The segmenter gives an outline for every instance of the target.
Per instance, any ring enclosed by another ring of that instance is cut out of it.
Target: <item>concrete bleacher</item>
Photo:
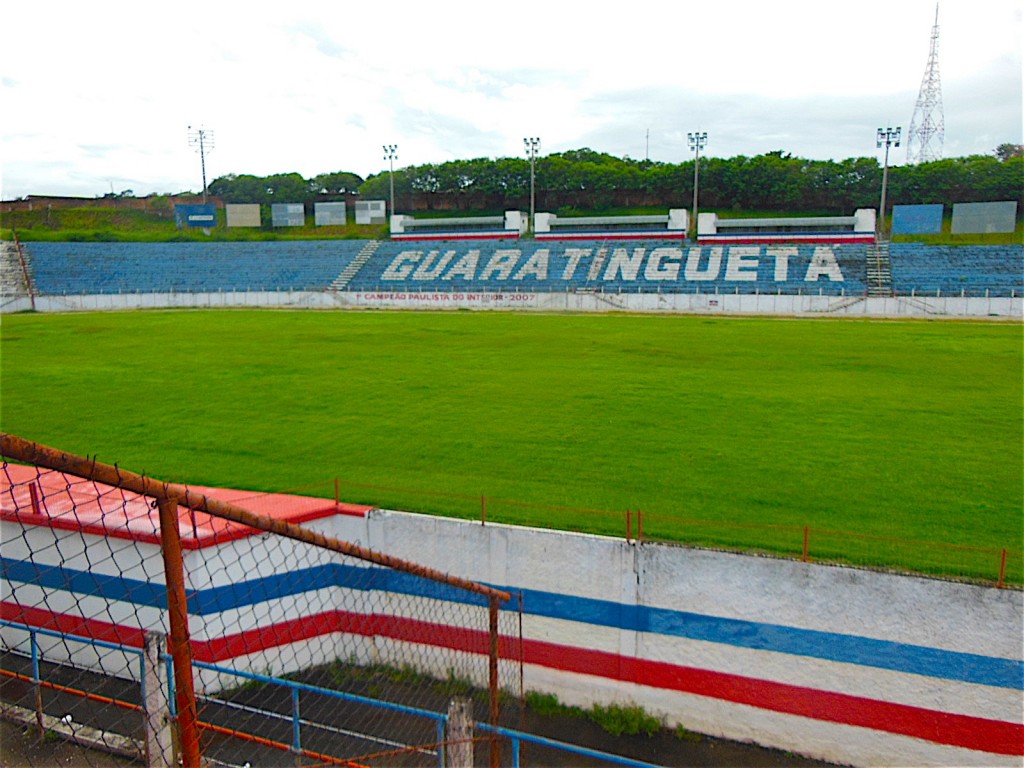
[[[24,273],[15,243],[7,241],[0,241],[0,299],[26,297],[29,293]]]
[[[325,290],[365,246],[365,241],[326,240],[317,241],[134,243],[31,242],[25,246],[32,265],[37,292],[42,295],[295,290]]]
[[[832,295],[860,295],[866,291],[864,245],[708,247],[684,246],[676,239],[619,242],[605,239],[589,241],[555,242],[471,243],[452,241],[426,244],[384,243],[348,283],[349,292],[535,292],[598,291],[608,293],[775,293]]]
[[[890,253],[893,291],[897,295],[995,297],[1024,296],[1024,246],[925,246],[909,243],[892,243]]]
[[[551,242],[529,240],[408,242],[352,240],[180,243],[107,243],[31,242],[24,245],[38,296],[150,293],[183,293],[267,291],[325,291],[409,293],[554,293],[577,292],[628,293],[769,294],[860,296],[867,294],[867,248],[863,244],[687,245],[675,240],[604,240]],[[1024,296],[1024,246],[935,246],[895,243],[890,246],[892,291],[898,296]]]

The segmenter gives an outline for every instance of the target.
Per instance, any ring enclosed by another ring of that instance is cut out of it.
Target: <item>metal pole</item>
[[[694,144],[695,151],[694,180],[693,207],[694,227],[695,229],[698,216],[698,200],[699,178],[699,155],[700,147],[699,142]]]
[[[885,157],[883,171],[883,177],[881,189],[881,194],[879,214],[879,231],[884,237],[885,229],[885,218],[886,202],[887,186],[888,166],[889,142],[885,142]]]
[[[888,127],[884,129],[878,128],[876,136],[876,148],[885,147],[880,205],[876,230],[880,239],[884,239],[886,233],[885,220],[889,147],[894,146],[899,147],[900,143],[901,127],[897,126],[895,129]]]
[[[529,137],[524,139],[524,145],[530,160],[530,167],[531,171],[530,182],[530,216],[528,224],[528,229],[531,234],[534,232],[535,206],[535,167],[536,157],[540,144],[540,137]]]
[[[220,501],[191,490],[186,486],[164,482],[90,459],[62,452],[50,447],[0,431],[0,455],[27,463],[67,473],[160,500],[172,499],[191,510],[206,513],[260,530],[277,534],[376,564],[394,568],[504,602],[511,599],[510,594],[475,582],[446,574],[434,569],[413,564],[394,556],[377,552],[361,546],[317,533],[301,526],[253,513],[229,503]]]
[[[196,706],[188,625],[187,603],[180,535],[178,528],[178,499],[172,497],[158,500],[158,505],[161,528],[161,548],[164,562],[170,630],[170,652],[174,663],[175,687],[182,763],[185,768],[200,768],[200,754]]]
[[[203,203],[207,204],[207,183],[205,165],[205,136],[203,131],[200,131],[199,136],[201,160],[201,165],[203,185]]]
[[[214,137],[212,131],[202,128],[193,129],[192,126],[188,126],[190,146],[197,147],[201,157],[201,163],[203,183],[203,203],[207,204],[207,186],[205,164],[205,153],[208,143],[213,149],[213,141]]]
[[[699,176],[699,163],[700,149],[706,145],[707,139],[707,132],[688,133],[688,142],[690,146],[695,152],[694,177],[693,206],[693,220],[691,224],[694,235],[694,240],[697,239],[698,200]]]
[[[397,157],[397,150],[398,148],[396,144],[390,145],[383,145],[385,155],[385,159],[389,159],[390,187],[391,215],[395,215],[395,199],[394,176],[393,162]]]

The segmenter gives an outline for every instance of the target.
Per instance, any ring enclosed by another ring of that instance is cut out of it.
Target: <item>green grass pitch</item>
[[[811,554],[967,576],[994,577],[998,562],[972,549],[1010,549],[1010,579],[1021,581],[1022,463],[1022,328],[1020,324],[905,321],[896,322],[675,316],[196,310],[5,316],[0,327],[0,425],[4,431],[171,481],[270,491],[309,486],[328,496],[338,476],[344,500],[457,516],[478,517],[486,495],[488,520],[625,535],[625,510],[643,509],[645,534],[665,539],[799,554],[804,525],[811,527]],[[924,541],[962,547],[935,552]]]

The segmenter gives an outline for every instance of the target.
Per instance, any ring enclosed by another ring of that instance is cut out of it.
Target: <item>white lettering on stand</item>
[[[824,246],[815,247],[814,254],[810,262],[804,282],[818,281],[822,275],[826,276],[830,281],[843,282],[844,278],[832,249]]]

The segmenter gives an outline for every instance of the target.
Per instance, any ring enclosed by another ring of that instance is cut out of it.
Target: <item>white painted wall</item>
[[[628,609],[642,607],[680,612],[704,618],[823,633],[843,639],[898,644],[932,653],[949,650],[960,658],[1023,659],[1024,593],[918,577],[657,544],[638,544],[605,537],[478,523],[376,510],[364,520],[331,518],[312,524],[335,536],[357,538],[372,548],[512,591],[523,589],[616,603]],[[1024,702],[1021,690],[787,652],[597,625],[580,616],[578,621],[530,614],[528,596],[523,628],[527,639],[795,686],[852,697],[1021,725]],[[1021,758],[952,746],[901,734],[770,710],[717,698],[526,664],[525,688],[557,694],[562,702],[583,706],[607,702],[638,703],[673,724],[712,735],[756,742],[833,761],[863,765],[1021,765]]]
[[[1024,320],[1024,298],[988,297],[928,296],[879,298],[858,296],[830,296],[781,294],[569,293],[402,293],[340,293],[328,291],[256,291],[248,292],[182,293],[168,294],[154,293],[48,296],[35,298],[38,312],[107,311],[159,308],[218,308],[223,307],[339,309],[425,309],[530,310],[548,312],[626,312],[672,314],[751,314],[797,316],[959,318]],[[0,314],[31,310],[29,298],[17,298],[0,305]]]
[[[566,704],[636,703],[673,725],[716,736],[751,741],[836,762],[863,765],[1021,765],[1022,754],[999,754],[976,744],[925,738],[879,723],[863,726],[842,709],[852,703],[869,711],[920,712],[927,721],[953,717],[959,723],[1024,735],[1024,701],[1020,682],[1024,593],[926,578],[578,534],[375,510],[362,517],[339,515],[307,523],[309,528],[429,567],[524,595],[525,688],[554,694]],[[31,526],[23,537],[6,521],[0,525],[7,559],[159,582],[162,578],[156,544],[124,545],[97,535]],[[271,542],[255,536],[185,553],[189,588],[198,594],[332,560],[330,554],[287,540]],[[360,662],[421,663],[428,672],[445,676],[437,660],[450,658],[408,641],[323,635],[251,652],[220,664],[254,672],[280,674],[331,661],[342,650]],[[199,643],[300,619],[330,606],[347,611],[383,610],[380,594],[323,585],[315,590],[190,618],[191,638]],[[2,581],[0,599],[108,622],[130,629],[166,629],[163,611],[28,583]],[[134,656],[45,639],[46,656],[74,655],[76,662],[127,678],[138,675]],[[451,615],[451,605],[425,606],[396,600],[395,613],[442,623]],[[197,676],[200,691],[235,685],[239,681],[203,672]],[[26,632],[8,628],[1,633],[6,646],[27,650]],[[796,711],[779,702],[780,691],[811,702],[809,711]],[[724,686],[676,686],[676,677],[721,680]],[[748,701],[729,693],[737,685],[758,694]],[[849,646],[868,651],[845,656],[831,652]],[[516,622],[504,622],[503,633],[514,638]],[[654,666],[665,672],[645,675],[637,670]],[[923,667],[905,663],[920,657]]]

